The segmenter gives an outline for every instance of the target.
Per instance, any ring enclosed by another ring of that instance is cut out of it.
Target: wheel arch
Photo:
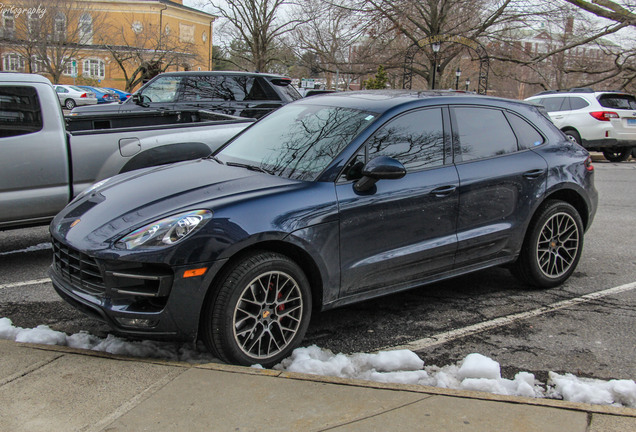
[[[543,204],[551,200],[558,200],[566,202],[573,206],[579,214],[583,223],[585,231],[588,229],[589,223],[589,211],[588,206],[584,198],[576,191],[572,189],[559,189],[548,194],[542,202],[535,212],[534,218]]]
[[[209,283],[205,297],[201,307],[203,309],[210,300],[210,297],[217,295],[217,286],[235,266],[239,262],[249,255],[260,252],[271,252],[278,253],[285,256],[296,263],[304,272],[309,282],[312,295],[312,307],[315,311],[320,308],[322,304],[323,292],[323,279],[319,267],[309,253],[300,247],[291,243],[281,240],[268,240],[251,244],[233,254],[221,267]],[[199,328],[200,330],[205,315],[199,311]]]

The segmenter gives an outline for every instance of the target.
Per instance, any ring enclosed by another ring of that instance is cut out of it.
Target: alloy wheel
[[[579,248],[580,236],[579,229],[573,217],[567,213],[560,212],[555,214],[546,221],[541,230],[538,241],[536,255],[540,270],[547,278],[557,278],[565,274],[576,261]]]
[[[303,301],[300,287],[293,277],[282,271],[269,271],[261,274],[252,280],[242,292],[234,310],[233,319],[233,329],[235,341],[242,352],[251,357],[261,359],[269,359],[282,351],[290,344],[300,327],[303,314]]]

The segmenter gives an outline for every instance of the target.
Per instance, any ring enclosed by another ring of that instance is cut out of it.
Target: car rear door
[[[451,129],[444,126],[444,110],[439,107],[412,111],[391,120],[376,131],[350,163],[336,189],[339,203],[340,223],[341,297],[372,291],[388,291],[408,286],[433,274],[452,268],[456,246],[456,220],[458,205],[458,177],[456,168],[451,164],[449,138],[444,134]],[[380,180],[368,191],[356,192],[354,184],[364,163],[378,156],[389,156],[399,161],[405,166],[407,173],[403,178],[395,180]]]
[[[497,108],[477,106],[458,106],[451,108],[454,144],[455,162],[459,176],[459,213],[457,225],[458,247],[455,262],[456,268],[468,268],[507,259],[520,249],[527,224],[537,201],[545,194],[547,174],[547,162],[529,148],[543,144],[544,137],[522,117]],[[510,123],[517,125],[514,132]]]

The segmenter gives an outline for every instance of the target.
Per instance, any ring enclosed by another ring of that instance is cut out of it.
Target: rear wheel
[[[524,282],[536,287],[545,288],[557,286],[567,280],[574,271],[579,261],[583,245],[584,232],[581,217],[575,208],[566,202],[552,200],[545,203],[530,224],[520,255],[512,270],[513,274]]]
[[[580,135],[576,130],[570,129],[569,130],[565,130],[564,133],[568,138],[569,140],[578,144],[581,144],[581,140]]]
[[[630,156],[632,152],[632,148],[627,148],[623,148],[608,149],[602,151],[605,158],[609,161],[614,162],[622,162],[627,160]]]
[[[210,297],[205,306],[202,318],[202,334],[204,342],[209,349],[223,361],[245,365],[261,364],[265,367],[271,367],[290,355],[292,350],[298,346],[303,338],[309,322],[311,313],[311,294],[308,280],[300,267],[286,256],[270,252],[259,252],[243,259],[234,266],[220,282],[216,295]]]
[[[64,104],[66,109],[71,110],[76,107],[76,104],[74,100],[72,99],[67,99]]]

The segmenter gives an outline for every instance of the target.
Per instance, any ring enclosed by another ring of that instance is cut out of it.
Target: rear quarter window
[[[35,88],[28,86],[13,86],[11,87],[0,87],[0,138],[5,137],[25,135],[41,130],[43,125],[42,118],[40,101]]]
[[[506,115],[516,136],[519,149],[531,149],[544,143],[544,137],[536,130],[537,129],[524,119],[517,115],[507,111]]]

